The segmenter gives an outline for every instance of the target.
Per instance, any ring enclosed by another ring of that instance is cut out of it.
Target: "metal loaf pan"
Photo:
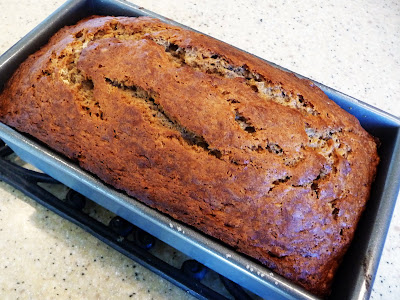
[[[0,136],[20,157],[56,179],[145,230],[156,237],[258,295],[270,299],[317,299],[313,295],[271,271],[255,261],[234,251],[223,244],[148,207],[105,184],[70,161],[29,136],[21,134],[4,124],[0,124]],[[365,129],[380,140],[381,144],[379,151],[381,161],[375,183],[372,188],[372,194],[357,230],[355,238],[344,260],[335,280],[332,294],[329,299],[365,299],[369,297],[398,193],[400,173],[400,120],[384,112],[318,83],[315,83],[335,102],[358,118]],[[50,36],[63,26],[73,24],[84,17],[94,14],[102,15],[149,16],[158,18],[167,23],[184,27],[180,24],[134,5],[118,0],[70,0],[51,15],[4,54],[0,58],[0,90],[21,62],[47,42]]]

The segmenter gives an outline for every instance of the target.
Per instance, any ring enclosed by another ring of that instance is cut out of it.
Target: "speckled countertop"
[[[181,0],[168,1],[150,0],[136,0],[134,3],[234,45],[373,105],[400,117],[400,5],[398,1],[381,0],[332,1],[310,0],[306,1],[254,0],[241,1]],[[130,298],[151,299],[185,299],[191,296],[109,248],[82,230],[53,214],[0,181],[0,299],[7,299],[83,299],[126,299]],[[0,0],[0,55],[65,1],[44,0],[40,1],[26,0],[16,1]],[[398,200],[370,299],[400,299],[400,202]]]

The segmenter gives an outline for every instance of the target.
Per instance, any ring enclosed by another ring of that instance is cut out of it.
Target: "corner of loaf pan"
[[[23,135],[2,124],[0,128],[1,136],[19,156],[55,178],[147,231],[197,260],[250,290],[262,297],[302,299],[312,299],[316,297],[249,258],[193,229],[162,214],[105,185],[95,177],[82,170],[75,164],[56,153],[29,136]],[[388,227],[395,202],[397,183],[399,176],[399,135],[400,121],[395,117],[322,85],[315,83],[333,100],[343,108],[356,116],[367,131],[380,140],[379,156],[389,158],[381,161],[372,190],[371,198],[361,219],[353,241],[336,276],[330,299],[355,299],[369,295]],[[18,64],[25,60],[27,56],[42,46],[52,34],[65,25],[69,25],[89,15],[140,16],[152,16],[172,25],[181,25],[131,4],[118,1],[69,1],[0,58],[0,82],[3,86]]]

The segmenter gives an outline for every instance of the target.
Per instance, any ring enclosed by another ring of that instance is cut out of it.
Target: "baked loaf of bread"
[[[6,85],[0,97],[1,121],[35,137],[72,159],[107,183],[153,207],[216,238],[263,263],[270,268],[318,295],[327,295],[333,276],[354,234],[356,226],[367,200],[378,162],[375,140],[363,129],[355,118],[340,108],[312,83],[280,70],[253,56],[212,38],[150,18],[106,17],[95,16],[61,30],[40,50],[23,63]]]

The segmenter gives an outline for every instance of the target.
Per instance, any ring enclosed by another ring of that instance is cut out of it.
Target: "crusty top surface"
[[[9,81],[0,98],[0,113],[2,121],[34,136],[73,159],[108,183],[148,204],[225,242],[317,294],[326,294],[337,266],[354,233],[355,226],[366,203],[378,161],[375,140],[362,129],[355,117],[342,110],[312,83],[277,69],[249,54],[206,36],[166,24],[151,18],[93,17],[58,32],[45,47],[28,58]]]

